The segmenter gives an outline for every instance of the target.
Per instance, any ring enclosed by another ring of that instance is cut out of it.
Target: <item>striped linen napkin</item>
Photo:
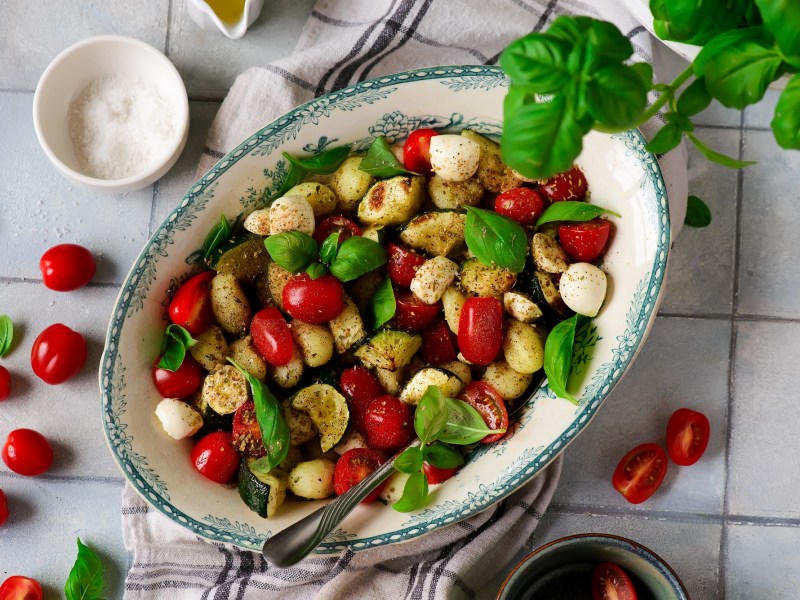
[[[511,566],[508,562],[527,545],[556,488],[563,461],[559,458],[527,485],[483,513],[410,542],[322,557],[309,557],[291,569],[282,570],[272,567],[258,554],[198,538],[149,507],[129,485],[123,491],[123,525],[125,545],[133,559],[125,584],[125,599],[132,600],[160,598],[206,600],[272,598],[362,599],[398,599],[489,598],[497,593],[486,585]],[[504,47],[517,36],[540,30],[560,14],[586,14],[614,22],[633,43],[637,60],[652,62],[653,39],[616,0],[434,0],[318,0],[292,55],[268,65],[251,68],[237,78],[213,123],[198,171],[201,175],[237,144],[278,116],[311,98],[363,80],[412,68],[452,64],[495,64]],[[686,152],[682,147],[661,158],[674,226],[682,225],[687,193]],[[654,123],[643,132],[652,134]]]

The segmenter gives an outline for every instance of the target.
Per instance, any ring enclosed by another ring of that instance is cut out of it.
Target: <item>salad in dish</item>
[[[575,403],[567,388],[576,331],[601,310],[606,295],[606,275],[598,265],[613,235],[612,212],[588,202],[588,182],[577,166],[545,181],[528,180],[503,164],[497,143],[471,130],[450,134],[419,128],[398,148],[377,137],[363,156],[344,145],[306,158],[283,154],[289,168],[282,186],[269,203],[232,223],[223,214],[202,246],[208,269],[191,277],[178,288],[170,302],[163,344],[152,370],[154,385],[163,399],[154,411],[166,433],[176,439],[195,438],[191,459],[198,473],[221,485],[235,481],[242,500],[263,518],[274,514],[287,498],[320,499],[345,492],[418,436],[422,442],[393,458],[398,475],[375,493],[405,512],[423,505],[430,485],[449,479],[465,461],[459,447],[502,440],[509,426],[507,405],[521,398],[542,369],[554,393]]]

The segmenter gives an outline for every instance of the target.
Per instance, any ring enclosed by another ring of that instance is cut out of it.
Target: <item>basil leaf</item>
[[[648,88],[637,71],[624,64],[618,64],[602,68],[596,73],[593,81],[587,86],[588,113],[600,123],[608,126],[621,128],[633,126],[647,106],[647,94]]]
[[[223,213],[220,218],[220,222],[210,230],[203,244],[202,248],[204,257],[207,261],[214,251],[223,243],[229,239],[232,231],[231,225]]]
[[[667,112],[664,116],[668,123],[674,123],[681,132],[691,132],[695,129],[689,117],[678,112]]]
[[[289,231],[269,236],[264,240],[265,246],[272,260],[285,269],[293,273],[298,273],[306,268],[310,263],[316,259],[318,250],[316,241],[309,235],[299,231]]]
[[[547,376],[550,389],[559,397],[566,399],[577,405],[578,401],[566,391],[566,386],[570,373],[576,328],[579,328],[579,318],[581,323],[587,318],[577,314],[561,322],[552,329],[546,340],[545,347],[544,369]]]
[[[428,484],[426,474],[418,472],[411,475],[406,482],[402,497],[392,505],[395,511],[402,512],[410,512],[423,506],[428,495]]]
[[[435,467],[445,469],[455,468],[464,464],[464,459],[462,454],[458,450],[447,444],[438,441],[423,447],[423,460]]]
[[[517,223],[509,218],[492,211],[471,207],[466,207],[467,212],[465,228],[465,240],[470,251],[483,263],[490,266],[496,266],[507,269],[515,273],[521,272],[525,267],[528,250],[528,240],[524,229]]]
[[[571,76],[567,69],[566,61],[571,45],[565,41],[540,33],[531,33],[509,44],[500,56],[500,65],[512,81],[535,93],[546,94],[557,92],[570,82]]]
[[[448,412],[447,423],[439,435],[438,440],[446,443],[458,445],[467,445],[475,443],[492,434],[504,433],[506,429],[491,429],[487,426],[479,412],[469,404],[461,400],[450,398],[444,398]]]
[[[395,315],[396,309],[396,302],[392,286],[391,281],[388,277],[384,277],[369,300],[368,311],[372,319],[372,328],[377,329],[387,322]]]
[[[536,222],[537,227],[549,222],[560,221],[574,221],[581,222],[591,220],[603,214],[609,214],[621,218],[620,214],[587,202],[579,201],[563,201],[552,203],[544,212]]]
[[[286,176],[280,188],[273,194],[272,199],[280,198],[286,194],[286,192],[301,182],[308,173],[306,169],[299,165],[292,156],[285,152],[281,153],[288,165]]]
[[[401,175],[419,175],[405,169],[395,156],[385,137],[379,135],[372,143],[366,155],[361,161],[359,165],[359,170],[363,171],[377,178],[386,178]]]
[[[684,223],[688,226],[696,228],[702,228],[707,226],[711,223],[712,217],[710,210],[706,204],[697,196],[691,195],[688,197],[687,208]]]
[[[650,9],[654,17],[654,28],[658,36],[664,39],[678,41],[702,46],[721,32],[737,27],[745,13],[750,0],[731,0],[724,3],[692,0],[650,0]]]
[[[321,263],[317,262],[313,262],[307,267],[306,272],[313,281],[325,275],[329,272],[327,268]]]
[[[78,554],[65,584],[64,591],[67,600],[100,600],[103,586],[103,564],[95,552],[81,542],[80,538],[77,539]]]
[[[683,133],[676,123],[668,123],[661,127],[661,128],[649,143],[645,147],[646,150],[655,154],[664,154],[677,147],[681,141]]]
[[[423,463],[423,455],[421,450],[415,447],[408,448],[402,453],[392,462],[395,469],[401,472],[411,474],[418,472],[422,469]]]
[[[374,241],[360,236],[355,236],[347,239],[340,245],[338,253],[330,266],[330,272],[341,281],[345,282],[353,280],[368,272],[383,266],[387,261],[387,252],[381,245]]]
[[[448,410],[445,398],[440,389],[436,386],[430,385],[424,393],[417,407],[414,418],[414,428],[423,445],[436,439],[441,433],[448,421]]]
[[[795,0],[754,0],[757,6],[764,23],[776,42],[787,61],[795,67],[800,69],[800,4]]]
[[[794,75],[779,96],[771,126],[776,140],[780,146],[786,149],[800,149],[800,75]]]
[[[186,329],[176,324],[170,324],[165,331],[161,347],[162,356],[158,364],[159,368],[175,372],[183,364],[187,349],[198,343]]]
[[[14,332],[12,319],[6,315],[0,315],[0,357],[4,357],[9,353],[13,340],[13,334]]]
[[[283,154],[289,163],[303,169],[308,173],[323,175],[332,174],[344,161],[350,154],[350,146],[342,146],[340,147],[332,148],[310,157],[305,157],[301,158],[292,156],[286,153]]]
[[[321,261],[327,265],[329,265],[335,258],[339,248],[339,242],[340,232],[331,233],[323,242],[320,247],[319,256]]]
[[[651,89],[653,82],[653,67],[648,63],[638,62],[640,63],[634,63],[630,65],[631,69],[638,74],[646,88]]]
[[[733,168],[742,168],[756,163],[756,161],[741,161],[717,152],[710,148],[692,133],[688,133],[687,136],[694,144],[701,153],[707,158],[712,161],[725,166]]]
[[[634,52],[632,44],[628,38],[613,24],[609,22],[595,19],[591,19],[586,32],[586,44],[593,49],[595,49],[600,57],[619,63],[629,58]]]
[[[695,115],[708,107],[712,99],[706,88],[704,77],[699,77],[692,82],[681,94],[678,99],[676,105],[678,112],[684,115],[689,116]]]
[[[228,361],[243,375],[250,385],[252,397],[255,407],[256,416],[262,435],[264,446],[267,452],[261,460],[260,467],[268,471],[279,465],[287,456],[290,444],[290,432],[277,399],[272,395],[267,386],[254,377],[233,359],[229,357]]]

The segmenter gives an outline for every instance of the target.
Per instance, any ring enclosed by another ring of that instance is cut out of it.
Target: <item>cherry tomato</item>
[[[356,366],[344,370],[339,378],[342,391],[347,399],[353,424],[360,433],[365,434],[364,417],[369,404],[377,397],[383,395],[384,391],[374,374],[364,367]]]
[[[440,302],[430,305],[425,303],[409,291],[399,291],[395,293],[396,310],[393,319],[394,326],[401,329],[407,329],[417,331],[422,331],[439,315],[442,309]]]
[[[402,246],[390,242],[387,246],[388,257],[387,270],[390,280],[397,286],[408,288],[418,268],[426,262],[426,258]]]
[[[339,315],[344,307],[342,284],[333,275],[325,275],[313,280],[307,273],[301,273],[291,277],[283,289],[282,299],[285,309],[292,317],[308,323],[319,324],[329,321]]]
[[[593,600],[637,600],[637,595],[633,583],[623,569],[615,564],[606,562],[599,565],[595,568],[592,578],[592,596]]]
[[[70,291],[85,286],[93,277],[96,270],[96,264],[93,256],[90,251],[80,245],[72,244],[61,244],[48,249],[42,256],[40,260],[40,268],[45,286],[51,290],[60,291]]]
[[[414,437],[413,418],[407,405],[394,396],[384,395],[377,398],[371,402],[365,414],[364,419],[368,445],[373,448],[381,450],[395,450],[407,444]]]
[[[427,462],[423,462],[423,471],[425,474],[429,484],[433,485],[441,483],[452,477],[458,470],[458,467],[450,468],[439,468],[432,465]]]
[[[617,466],[612,477],[612,484],[630,503],[637,504],[646,500],[655,493],[665,477],[668,461],[665,451],[658,445],[651,443],[645,443],[634,448],[623,457]]]
[[[709,420],[704,414],[685,408],[680,408],[670,417],[667,427],[667,449],[670,457],[677,465],[688,466],[696,463],[703,454],[708,446],[710,430]]]
[[[588,188],[588,184],[584,175],[578,166],[573,166],[570,170],[556,175],[550,178],[538,188],[553,202],[582,200],[586,195]]]
[[[355,222],[348,218],[340,215],[334,215],[326,218],[319,223],[316,227],[313,236],[318,245],[321,245],[332,233],[339,232],[339,245],[350,237],[362,235],[362,230]]]
[[[0,491],[0,527],[7,521],[9,514],[6,495],[1,488]]]
[[[334,490],[337,495],[342,495],[376,470],[386,460],[380,452],[370,448],[354,448],[345,452],[336,463],[334,474]],[[372,502],[378,498],[386,482],[383,483],[363,499],[362,503]]]
[[[224,431],[217,431],[207,435],[198,441],[191,452],[191,460],[197,470],[207,478],[214,482],[223,484],[231,481],[236,474],[239,466],[240,456],[233,445],[231,433]]]
[[[60,323],[56,323],[43,330],[34,341],[31,352],[31,365],[34,372],[39,378],[51,385],[63,383],[77,374],[84,365],[87,355],[87,347],[84,337],[79,333]]]
[[[469,384],[461,394],[459,398],[469,404],[479,412],[490,429],[508,429],[509,423],[509,418],[506,405],[502,397],[494,387],[484,381],[474,381]],[[486,444],[495,442],[505,437],[505,433],[488,435],[480,441]]]
[[[526,187],[518,187],[506,191],[497,196],[494,208],[497,213],[504,215],[523,225],[534,225],[538,219],[547,207],[547,203],[539,191]]]
[[[158,367],[158,359],[153,366],[152,376],[155,387],[163,398],[186,398],[199,390],[203,382],[204,370],[192,357],[187,354],[181,366],[174,372]]]
[[[169,304],[168,313],[172,322],[183,327],[193,335],[198,335],[215,322],[210,299],[211,281],[216,273],[212,271],[206,271],[192,277],[180,286]]]
[[[286,365],[292,359],[294,344],[291,332],[283,316],[277,308],[268,307],[261,310],[254,315],[250,325],[250,334],[259,353],[269,363],[276,366]]]
[[[260,457],[266,455],[266,449],[263,442],[263,438],[260,426],[257,420],[254,402],[248,401],[237,408],[234,414],[232,425],[232,444],[238,451],[249,456]]]
[[[428,364],[437,366],[457,360],[456,351],[453,341],[454,335],[447,324],[443,320],[439,320],[425,330],[422,335],[423,339],[423,343],[421,349],[421,356],[423,361]]]
[[[42,600],[43,596],[43,592],[41,586],[37,580],[19,575],[8,577],[0,586],[0,600]]]
[[[499,352],[502,344],[503,336],[503,307],[498,299],[490,297],[473,297],[467,299],[462,308],[459,320],[458,335],[458,344],[461,352],[465,359],[473,364],[486,365],[492,362]]]
[[[0,401],[4,400],[9,396],[10,392],[10,374],[8,370],[4,367],[0,365]]]
[[[27,476],[35,476],[46,472],[52,464],[53,458],[53,450],[47,439],[39,432],[29,429],[17,429],[10,432],[2,449],[2,460],[13,472]]]
[[[407,170],[422,174],[428,177],[432,175],[430,159],[430,138],[439,134],[433,129],[424,128],[413,131],[408,137],[403,148],[403,158],[404,166]]]
[[[603,254],[610,236],[611,222],[604,219],[597,218],[590,221],[559,225],[558,234],[560,244],[574,262],[594,262]]]

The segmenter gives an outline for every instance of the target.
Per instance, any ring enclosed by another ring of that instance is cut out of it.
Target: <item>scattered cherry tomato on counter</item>
[[[234,414],[231,433],[233,446],[240,452],[249,456],[260,457],[266,455],[266,449],[263,442],[263,438],[260,426],[257,419],[254,402],[248,401],[237,408]]]
[[[398,328],[416,331],[422,331],[435,320],[441,312],[442,308],[440,301],[434,304],[426,304],[410,291],[398,291],[395,295],[396,310],[393,319],[393,325]]]
[[[688,466],[697,462],[704,453],[708,446],[710,431],[709,419],[702,413],[685,408],[680,408],[670,417],[667,427],[667,449],[670,457],[677,465]]]
[[[203,382],[205,371],[188,353],[179,368],[175,371],[159,368],[157,359],[153,366],[152,373],[153,382],[160,395],[164,398],[185,398],[199,390]]]
[[[588,189],[588,184],[585,176],[578,166],[573,166],[570,170],[556,175],[548,179],[539,189],[549,198],[551,202],[566,201],[575,201],[584,199]]]
[[[53,450],[47,439],[39,432],[29,429],[17,429],[10,432],[4,445],[1,454],[3,462],[14,472],[26,476],[35,476],[46,472],[52,464],[53,458]]]
[[[384,394],[383,389],[374,374],[366,368],[359,366],[355,366],[342,371],[340,378],[341,389],[348,402],[350,410],[350,416],[353,424],[360,433],[366,434],[364,426],[364,417],[369,404],[376,398]]]
[[[372,473],[385,462],[384,456],[379,452],[370,448],[354,448],[345,452],[336,463],[334,474],[334,490],[337,495],[342,495]],[[378,498],[386,482],[383,483],[363,499],[362,503],[372,502]]]
[[[388,257],[387,268],[388,275],[390,279],[395,285],[406,288],[410,286],[416,272],[426,261],[425,257],[412,251],[402,246],[389,242],[387,246]]]
[[[428,176],[432,175],[430,156],[430,141],[433,136],[439,135],[435,130],[424,128],[413,131],[408,137],[403,148],[403,161],[405,169]]]
[[[1,488],[0,491],[0,527],[7,521],[9,514],[6,495]]]
[[[250,334],[259,353],[269,363],[276,366],[283,366],[290,362],[293,354],[294,344],[291,332],[282,314],[277,308],[268,307],[261,310],[254,315],[250,325]]]
[[[89,250],[77,244],[61,244],[52,247],[45,252],[40,259],[40,268],[45,286],[53,291],[70,291],[85,286],[93,277],[96,270],[96,264],[93,256]]]
[[[494,210],[499,214],[506,216],[523,225],[534,225],[538,219],[547,207],[547,203],[540,192],[534,189],[526,187],[518,187],[506,191],[497,196],[495,201]]]
[[[474,381],[469,384],[458,397],[469,404],[479,412],[490,429],[507,429],[509,425],[509,418],[505,402],[497,390],[488,383],[481,381]],[[483,443],[492,443],[501,439],[507,434],[503,433],[488,435],[480,441]]]
[[[339,215],[335,215],[324,218],[321,222],[317,224],[313,236],[314,240],[320,245],[333,233],[338,232],[339,236],[338,243],[341,244],[347,239],[354,236],[361,236],[363,232],[359,226],[349,218]]]
[[[331,320],[340,314],[344,308],[343,291],[342,284],[332,275],[325,275],[313,280],[307,273],[300,273],[291,277],[283,289],[282,298],[285,310],[294,318],[313,324],[321,324]]]
[[[439,320],[426,329],[422,333],[423,341],[421,349],[421,357],[425,363],[436,366],[448,363],[456,360],[457,354],[453,341],[454,335],[444,320]]]
[[[560,225],[558,229],[559,242],[571,259],[577,262],[594,262],[603,254],[609,239],[612,225],[610,221],[603,219],[597,218],[590,221],[564,224]]]
[[[450,468],[439,468],[432,465],[427,462],[423,462],[423,472],[425,473],[427,480],[430,485],[438,484],[443,482],[450,478],[458,471],[458,467]]]
[[[4,367],[0,365],[0,401],[4,400],[9,396],[10,392],[10,374],[8,370]]]
[[[408,443],[414,436],[413,419],[409,407],[396,397],[389,395],[383,395],[372,401],[366,411],[364,421],[368,445],[373,448],[380,450],[396,450]]]
[[[592,578],[592,596],[593,600],[637,600],[637,594],[632,582],[624,570],[616,564],[606,562],[599,565],[595,568]]]
[[[664,480],[668,463],[666,452],[658,445],[651,443],[646,443],[638,446],[629,451],[619,462],[612,477],[612,484],[630,503],[637,504],[643,502],[653,495]]]
[[[208,434],[198,441],[191,452],[191,460],[197,470],[209,480],[223,484],[231,481],[236,474],[239,467],[240,456],[232,443],[231,433],[224,431],[219,431]]]
[[[43,596],[43,592],[41,586],[37,580],[19,575],[8,577],[0,586],[0,600],[42,600]]]
[[[46,328],[38,335],[33,344],[31,352],[31,365],[34,372],[39,378],[51,385],[63,383],[77,374],[84,365],[87,355],[87,347],[84,337],[79,333],[60,323],[56,323]]]
[[[198,335],[214,323],[214,317],[210,297],[211,281],[215,275],[215,271],[206,271],[192,277],[180,286],[169,305],[168,312],[172,322],[183,327],[194,336]]]
[[[473,297],[467,299],[463,305],[459,319],[458,336],[458,344],[461,352],[465,359],[471,363],[479,365],[487,365],[492,362],[499,352],[502,344],[503,336],[503,307],[498,299],[490,297]]]

